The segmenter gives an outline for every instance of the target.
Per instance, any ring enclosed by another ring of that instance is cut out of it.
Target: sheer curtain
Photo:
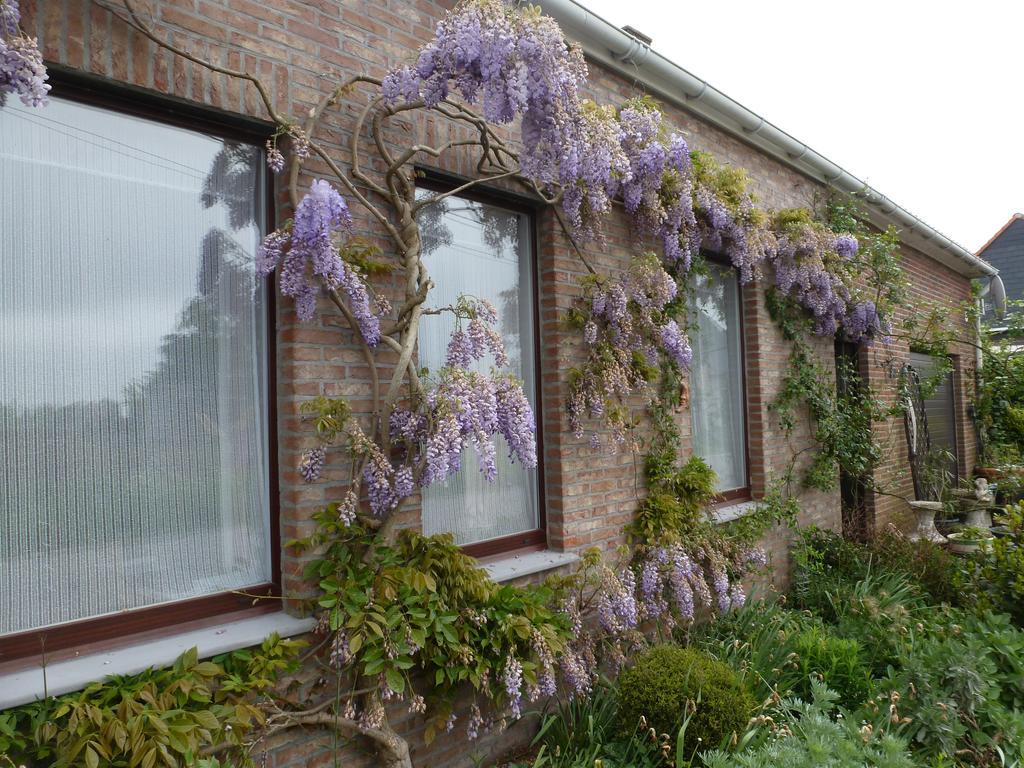
[[[694,304],[690,337],[693,353],[690,375],[694,453],[702,457],[718,474],[718,490],[724,491],[745,487],[747,483],[745,440],[745,411],[739,293],[738,281],[734,270],[709,264],[709,275],[696,277]]]
[[[45,110],[28,110],[11,100],[0,113],[0,255],[5,271],[0,293],[0,633],[16,632],[263,583],[271,579],[266,411],[265,311],[252,264],[260,233],[261,152],[256,148],[57,98]]]
[[[453,304],[461,294],[489,300],[498,310],[499,326],[509,357],[509,370],[525,381],[525,391],[536,413],[536,387],[532,255],[530,251],[529,216],[457,197],[423,210],[420,223],[424,236],[424,261],[436,286],[431,292],[428,304],[435,307]],[[537,469],[528,470],[508,459],[508,446],[500,435],[497,439],[497,479],[490,484],[479,470],[474,452],[468,448],[462,457],[462,470],[443,484],[428,487],[423,494],[422,525],[425,534],[452,532],[457,543],[470,544],[539,528],[539,510]],[[444,364],[448,340],[456,322],[448,313],[423,318],[419,339],[419,363],[434,372]],[[480,370],[488,370],[494,361],[489,357],[477,364]]]

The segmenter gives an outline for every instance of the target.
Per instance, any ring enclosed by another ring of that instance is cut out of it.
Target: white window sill
[[[720,507],[709,511],[709,517],[712,523],[719,524],[724,524],[747,516],[753,513],[757,509],[758,502],[748,500]]]
[[[129,646],[52,663],[44,671],[41,666],[34,666],[11,673],[0,674],[0,710],[31,702],[35,700],[83,689],[89,684],[115,674],[124,675],[136,674],[150,667],[168,666],[186,650],[196,646],[200,658],[207,658],[227,652],[257,645],[275,631],[283,637],[306,633],[313,628],[316,620],[295,618],[282,612],[275,612],[144,641]]]
[[[497,582],[504,582],[569,565],[579,561],[579,555],[575,553],[566,553],[547,550],[541,550],[502,557],[488,562],[481,563],[482,568],[487,571],[493,580]]]

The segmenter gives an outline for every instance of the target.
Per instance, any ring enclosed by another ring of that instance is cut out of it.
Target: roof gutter
[[[544,11],[558,21],[566,35],[580,44],[587,55],[627,78],[641,83],[649,90],[778,159],[798,171],[843,192],[861,194],[868,204],[872,221],[883,228],[893,223],[900,231],[901,239],[961,274],[970,277],[994,276],[998,270],[930,226],[864,182],[694,75],[653,50],[649,45],[608,22],[572,0],[538,0]]]

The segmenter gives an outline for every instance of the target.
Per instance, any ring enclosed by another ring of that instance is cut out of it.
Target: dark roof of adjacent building
[[[1016,213],[1007,222],[977,253],[977,257],[982,257],[998,269],[1005,288],[1008,300],[1024,299],[1024,214]]]

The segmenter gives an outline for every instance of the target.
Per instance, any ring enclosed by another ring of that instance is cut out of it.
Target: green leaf
[[[405,682],[404,678],[399,670],[390,667],[385,674],[386,679],[389,686],[392,690],[399,694],[403,693],[405,688]]]
[[[363,634],[354,634],[349,640],[349,650],[351,654],[356,654],[363,646]]]

